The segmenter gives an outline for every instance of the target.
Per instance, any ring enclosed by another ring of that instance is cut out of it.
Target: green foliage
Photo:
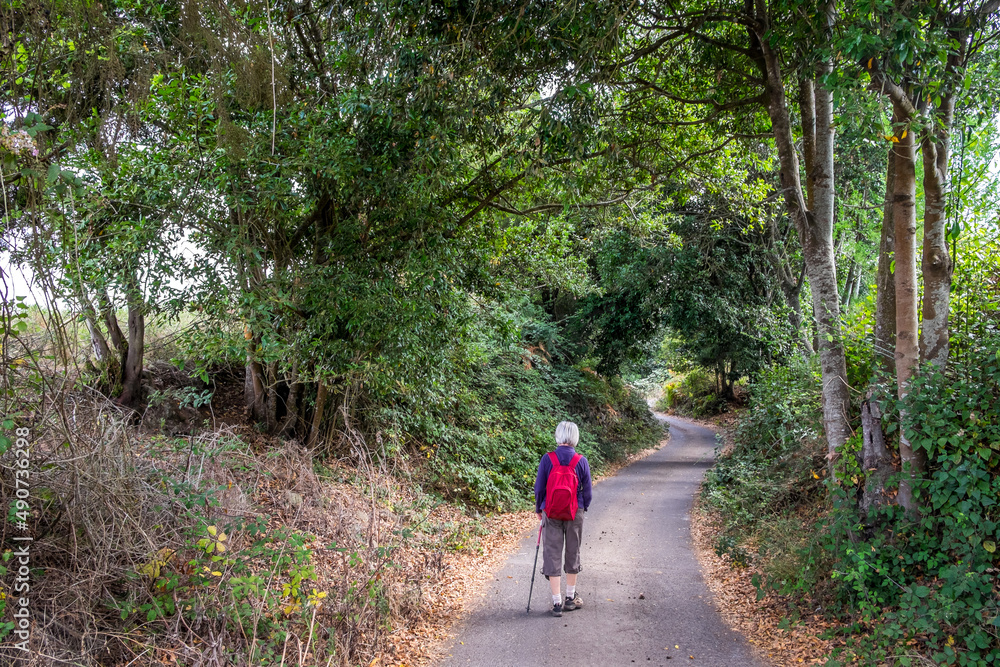
[[[860,435],[853,438],[841,449],[830,507],[819,501],[824,450],[818,441],[819,409],[815,374],[778,368],[753,385],[751,406],[738,429],[733,450],[708,474],[703,497],[727,522],[716,548],[738,563],[752,562],[760,570],[754,581],[763,596],[768,590],[796,594],[793,604],[820,604],[847,623],[840,631],[846,644],[831,657],[829,664],[915,664],[914,651],[942,665],[993,665],[1000,657],[996,628],[1000,614],[1000,602],[995,589],[1000,535],[1000,453],[995,446],[1000,439],[1000,354],[994,338],[977,347],[971,360],[954,365],[947,375],[927,367],[914,381],[905,400],[888,399],[886,424],[891,435],[900,408],[906,411],[905,432],[912,444],[928,453],[928,471],[914,486],[923,508],[916,519],[894,505],[880,506],[867,517],[858,514],[856,490],[865,473],[854,458],[860,450]],[[814,522],[809,516],[819,508],[825,516]]]
[[[807,527],[815,504],[823,497],[824,453],[820,416],[819,373],[808,364],[798,362],[788,366],[776,366],[762,372],[749,386],[750,403],[735,432],[732,449],[707,473],[701,497],[707,507],[717,511],[725,523],[716,545],[717,553],[729,555],[738,565],[754,564],[758,572],[753,579],[760,597],[774,588],[784,593],[814,591],[828,571],[829,556]]]
[[[604,378],[586,367],[563,364],[552,358],[563,344],[547,315],[524,303],[512,316],[521,331],[521,342],[511,347],[496,339],[481,340],[481,356],[468,362],[450,379],[446,393],[433,403],[405,400],[396,407],[382,410],[380,419],[405,434],[413,447],[429,464],[428,482],[446,497],[461,499],[488,510],[524,507],[531,500],[539,458],[554,447],[554,427],[562,420],[572,420],[580,426],[579,451],[587,456],[597,473],[604,465],[657,442],[663,431],[639,396],[619,380]]]
[[[642,345],[666,327],[679,342],[679,352],[694,363],[720,375],[727,391],[738,378],[756,372],[790,352],[792,335],[784,311],[771,295],[778,289],[759,229],[743,218],[732,224],[725,220],[733,203],[720,197],[702,205],[672,203],[678,210],[670,215],[663,213],[665,230],[646,239],[623,233],[612,233],[602,240],[597,250],[597,266],[602,293],[586,296],[574,317],[580,336],[601,358],[601,370],[616,371],[625,362],[648,352]]]
[[[820,489],[817,474],[823,470],[818,416],[819,382],[815,372],[808,366],[798,364],[791,367],[775,367],[764,372],[749,386],[750,404],[735,433],[733,449],[707,473],[702,497],[709,507],[719,510],[725,520],[724,535],[736,539],[735,546],[764,517],[791,513],[807,500],[815,498]]]
[[[663,397],[656,402],[656,410],[671,411],[697,418],[722,412],[727,408],[727,402],[720,394],[716,378],[703,368],[697,367],[685,374],[673,377],[663,385]]]
[[[875,322],[874,311],[874,293],[870,293],[865,299],[855,302],[855,306],[844,315],[842,325],[843,344],[848,374],[848,382],[851,387],[864,387],[872,381],[878,367],[877,355],[893,354],[891,350],[874,350],[874,326]]]
[[[1000,241],[991,224],[983,224],[981,217],[978,222],[974,220],[965,220],[966,228],[951,246],[957,267],[953,279],[951,309],[949,314],[950,354],[961,363],[968,363],[984,340],[1000,329],[1000,301],[997,297],[995,276],[1000,275]]]

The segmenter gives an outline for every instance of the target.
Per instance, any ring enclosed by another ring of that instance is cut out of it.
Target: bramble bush
[[[737,563],[753,563],[759,573],[753,577],[762,598],[769,590],[791,595],[792,616],[797,605],[821,606],[843,624],[829,634],[840,636],[844,645],[829,658],[828,664],[897,665],[935,664],[980,667],[1000,662],[1000,595],[998,591],[1000,518],[1000,354],[995,338],[944,373],[927,366],[915,379],[904,401],[884,395],[884,428],[892,439],[901,410],[906,416],[902,426],[911,443],[928,454],[928,469],[914,486],[923,511],[915,519],[894,504],[877,507],[866,516],[858,512],[858,490],[864,486],[864,474],[853,456],[860,450],[860,435],[851,438],[842,450],[829,494],[822,492],[823,447],[820,438],[818,381],[809,367],[778,368],[763,375],[751,388],[752,402],[736,432],[734,449],[707,476],[703,497],[709,507],[717,508],[726,521],[716,550],[730,554]],[[898,479],[889,479],[890,496]]]
[[[835,480],[825,480],[818,376],[814,368],[802,363],[770,369],[750,384],[751,401],[736,431],[733,448],[707,475],[702,497],[707,507],[718,510],[725,522],[715,548],[721,554],[729,554],[737,564],[754,564],[759,597],[771,591],[790,595],[792,617],[797,605],[820,606],[843,623],[829,634],[840,636],[843,645],[829,658],[828,664],[897,665],[936,664],[975,667],[1000,663],[1000,555],[996,549],[1000,538],[1000,339],[984,335],[961,342],[962,355],[943,373],[931,366],[921,369],[904,401],[896,399],[894,388],[877,385],[883,405],[883,426],[892,446],[902,413],[904,432],[914,447],[926,451],[929,466],[914,487],[922,508],[919,517],[910,516],[896,505],[879,506],[864,517],[858,509],[859,490],[865,487],[865,475],[856,458],[861,448],[860,429],[841,449]],[[871,303],[864,303],[847,322],[845,341],[850,376],[855,386],[865,386],[874,369],[870,337]],[[891,496],[899,479],[890,478],[887,490]]]
[[[902,665],[914,664],[913,651],[930,658],[935,664],[975,667],[997,664],[1000,659],[1000,597],[997,585],[1000,562],[997,546],[1000,537],[1000,351],[995,338],[944,373],[927,366],[914,381],[906,399],[894,403],[887,430],[891,430],[900,409],[905,410],[904,431],[913,446],[927,452],[928,468],[914,487],[922,509],[918,519],[905,515],[898,507],[889,506],[868,517],[858,517],[847,502],[832,518],[830,536],[841,534],[839,557],[833,574],[843,582],[854,617],[870,634],[852,642],[845,656],[872,665],[891,659]],[[845,541],[852,528],[858,534],[863,523],[876,526],[875,535],[866,540]],[[843,664],[839,658],[829,664]]]

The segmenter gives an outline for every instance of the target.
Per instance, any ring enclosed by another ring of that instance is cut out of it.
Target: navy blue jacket
[[[589,464],[585,456],[581,457],[575,469],[578,480],[578,505],[586,512],[592,499],[592,482]],[[542,458],[539,464],[535,485],[535,496],[536,514],[543,511],[546,494],[546,483],[553,466],[547,452]],[[559,445],[555,451],[558,459],[563,466],[568,465],[576,454],[575,448],[565,445]]]

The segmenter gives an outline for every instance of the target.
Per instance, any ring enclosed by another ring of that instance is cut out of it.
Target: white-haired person
[[[580,557],[584,517],[592,498],[592,482],[588,460],[582,455],[577,453],[575,448],[579,441],[579,430],[575,422],[563,421],[555,430],[556,450],[543,456],[539,464],[535,485],[535,497],[536,513],[543,525],[543,562],[542,573],[550,583],[553,602],[552,615],[561,616],[563,611],[571,611],[581,607],[583,603],[576,590],[577,576],[582,569]],[[560,594],[562,573],[565,569],[567,582],[565,600]]]

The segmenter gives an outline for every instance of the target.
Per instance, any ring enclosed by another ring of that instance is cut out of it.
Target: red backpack
[[[575,469],[582,456],[581,454],[575,454],[567,467],[561,465],[555,452],[548,453],[552,463],[552,469],[549,474],[546,483],[545,513],[551,519],[574,521],[578,508],[578,479]]]

